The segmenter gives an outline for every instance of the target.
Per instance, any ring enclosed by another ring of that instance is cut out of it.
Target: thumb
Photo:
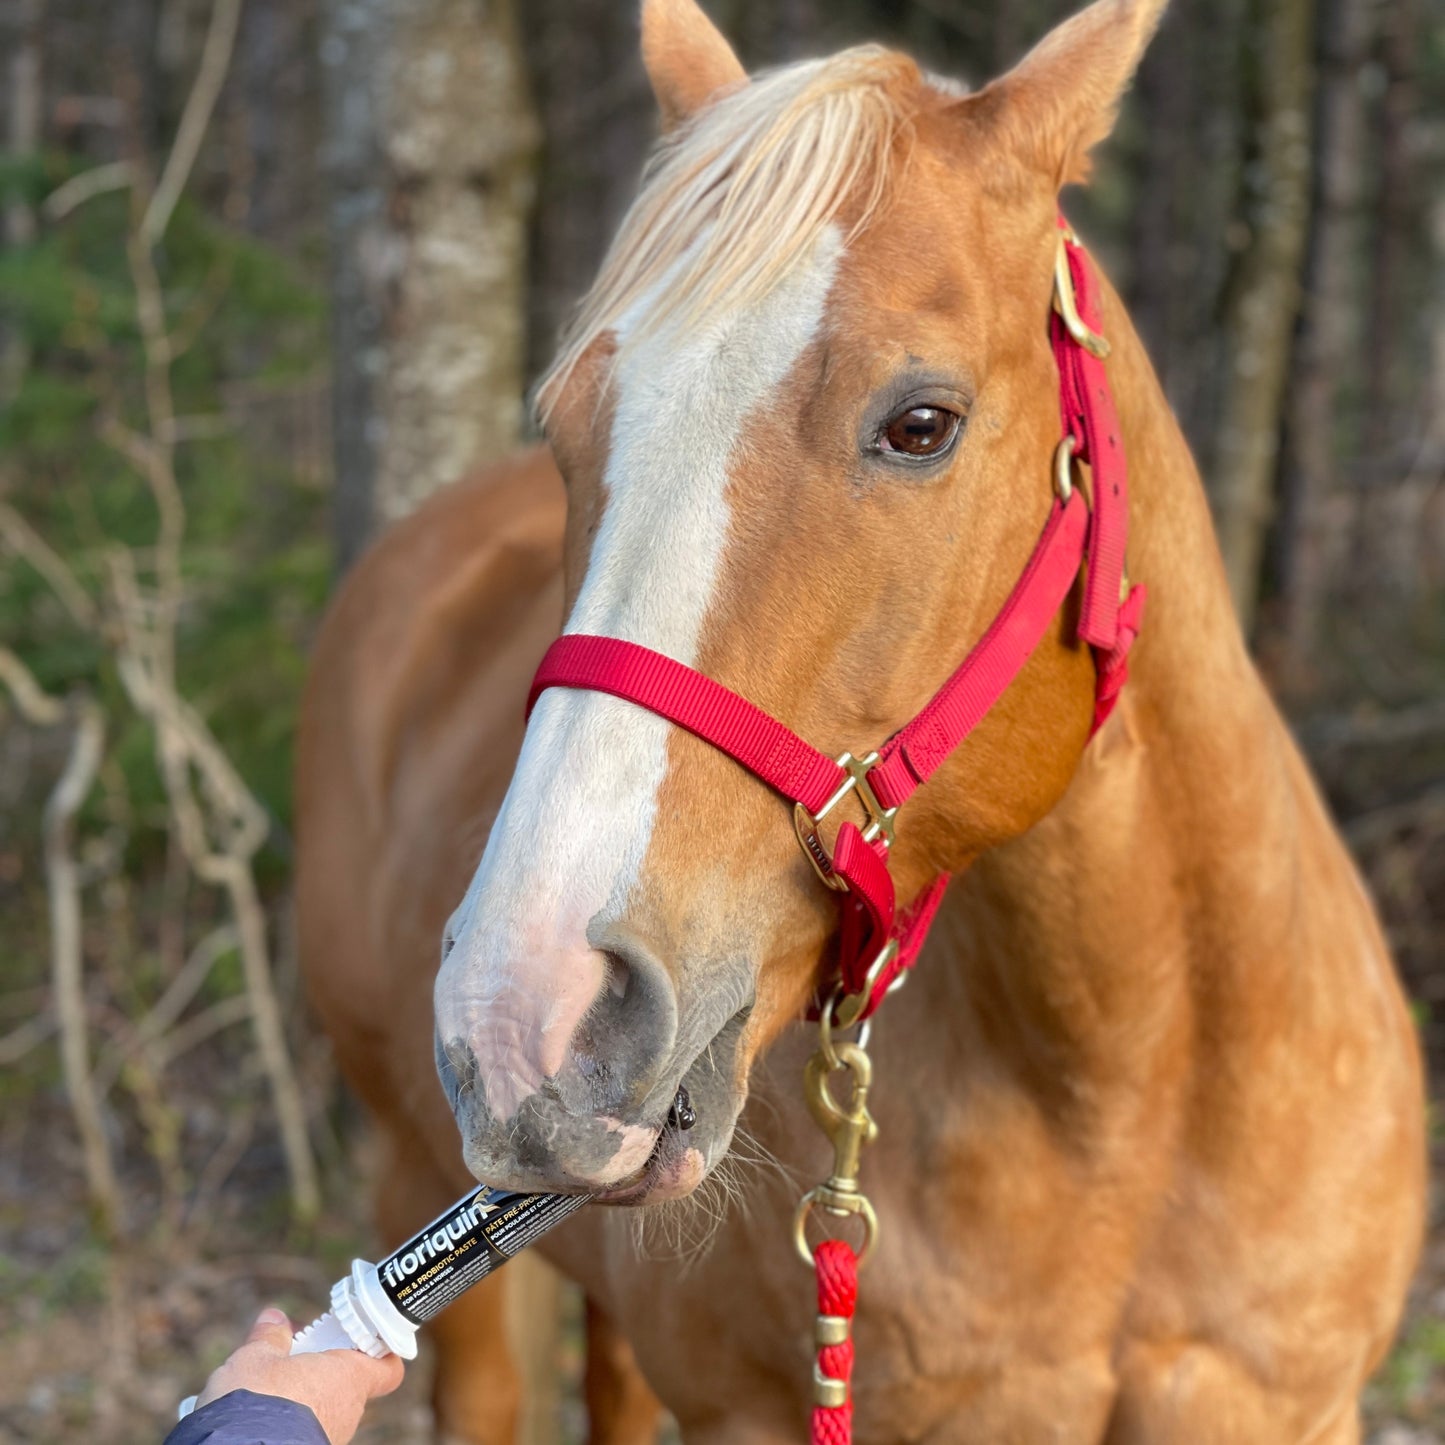
[[[289,1354],[294,1332],[287,1316],[277,1307],[267,1307],[261,1311],[246,1337],[246,1345],[262,1344],[281,1355]]]

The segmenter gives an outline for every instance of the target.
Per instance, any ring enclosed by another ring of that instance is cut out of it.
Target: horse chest
[[[855,1388],[859,1439],[990,1440],[1028,1426],[1028,1437],[1081,1445],[1101,1439],[1114,1385],[1108,1363],[1116,1292],[1094,1288],[1086,1276],[1099,1270],[1106,1248],[1077,1249],[1095,1226],[1070,1200],[1061,1207],[1026,1177],[1040,1170],[1040,1150],[1019,1145],[1019,1119],[1005,1110],[963,1129],[944,1114],[920,1122],[912,1094],[881,1103],[882,1141],[865,1155],[864,1182],[884,1222],[879,1248],[860,1279]],[[569,1250],[567,1264],[622,1325],[659,1395],[694,1437],[707,1438],[709,1421],[728,1419],[741,1437],[798,1439],[806,1421],[813,1359],[814,1283],[792,1248],[789,1223],[800,1190],[826,1170],[827,1153],[792,1085],[807,1043],[784,1040],[758,1073],[739,1148],[744,1156],[765,1151],[788,1163],[788,1172],[751,1164],[738,1170],[734,1200],[705,1200],[673,1223],[685,1236],[711,1235],[705,1254],[681,1254],[665,1220],[637,1246],[636,1221],[617,1211],[589,1212],[590,1240]],[[703,1214],[709,1208],[726,1213],[715,1229]]]

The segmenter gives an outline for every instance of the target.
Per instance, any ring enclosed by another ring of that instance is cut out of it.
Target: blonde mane
[[[657,149],[644,175],[641,191],[621,224],[595,282],[563,337],[559,354],[537,387],[537,413],[543,424],[585,350],[651,293],[655,293],[645,313],[631,316],[629,336],[645,335],[666,322],[693,323],[749,304],[773,289],[855,196],[856,212],[847,238],[856,236],[877,211],[891,175],[896,140],[910,123],[908,97],[916,92],[919,74],[912,60],[876,46],[860,46],[824,60],[802,62],[759,76],[705,110]]]

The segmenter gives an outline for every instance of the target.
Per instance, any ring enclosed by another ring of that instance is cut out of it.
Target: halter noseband
[[[830,759],[749,701],[695,670],[639,644],[580,633],[561,636],[547,652],[532,683],[527,715],[545,688],[564,687],[605,692],[648,709],[714,745],[793,803],[797,838],[821,882],[839,894],[841,929],[834,1017],[841,1028],[867,1018],[918,956],[949,879],[942,873],[900,913],[886,861],[899,808],[973,730],[1017,675],[1046,632],[1088,558],[1078,636],[1091,646],[1097,672],[1092,735],[1110,715],[1127,675],[1127,654],[1140,628],[1145,589],[1129,586],[1125,574],[1127,487],[1125,456],[1103,359],[1109,348],[1100,333],[1097,283],[1084,251],[1060,217],[1051,336],[1059,372],[1062,436],[1055,456],[1056,492],[1045,527],[1017,584],[986,632],[922,711],[875,752]],[[819,824],[852,793],[866,818],[842,823],[830,853]],[[1087,463],[1092,471],[1093,507],[1072,483],[1072,461]]]

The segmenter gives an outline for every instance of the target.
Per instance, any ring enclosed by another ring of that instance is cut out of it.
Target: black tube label
[[[431,1318],[470,1286],[483,1278],[587,1202],[587,1195],[525,1194],[482,1187],[432,1222],[377,1265],[378,1280],[385,1294],[405,1317],[417,1325]]]

